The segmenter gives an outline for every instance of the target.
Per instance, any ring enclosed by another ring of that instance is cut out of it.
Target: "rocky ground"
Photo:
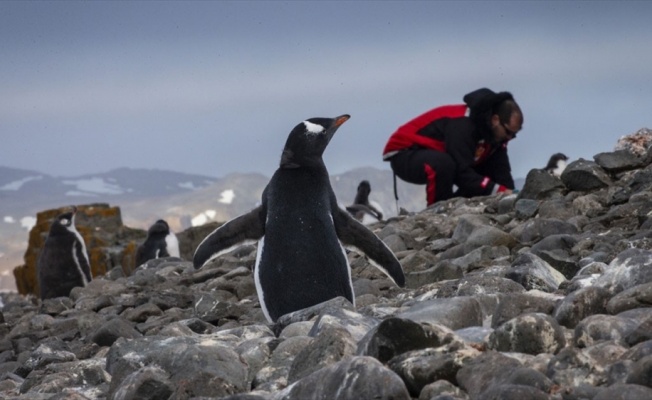
[[[187,259],[162,259],[149,262],[127,277],[116,267],[86,287],[74,289],[70,296],[41,302],[31,297],[4,295],[0,319],[0,398],[21,399],[362,399],[652,399],[652,217],[652,153],[627,149],[595,155],[594,161],[580,160],[571,163],[560,179],[538,170],[530,171],[523,191],[517,195],[449,200],[417,214],[400,216],[371,227],[398,256],[407,274],[407,288],[396,288],[361,256],[350,252],[357,306],[341,298],[285,316],[273,325],[267,324],[258,304],[252,273],[257,249],[245,245],[197,271]]]

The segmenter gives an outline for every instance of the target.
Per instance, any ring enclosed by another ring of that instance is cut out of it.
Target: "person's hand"
[[[506,195],[509,195],[513,193],[513,190],[507,189],[502,192],[502,193]]]

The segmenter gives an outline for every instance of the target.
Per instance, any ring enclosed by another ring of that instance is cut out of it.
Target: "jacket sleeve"
[[[493,155],[485,161],[487,174],[492,180],[505,189],[513,190],[515,186],[511,172],[511,168],[507,151],[507,143],[503,143],[501,147],[497,149]]]
[[[506,148],[499,148],[479,167],[475,167],[475,160],[478,143],[473,122],[467,118],[451,119],[444,128],[446,140],[446,151],[453,159],[457,166],[455,182],[459,189],[458,194],[465,197],[488,195],[508,189],[513,189],[514,185],[511,175],[509,161],[507,157]]]

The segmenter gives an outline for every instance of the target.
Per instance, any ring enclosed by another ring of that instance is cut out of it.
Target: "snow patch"
[[[96,194],[123,194],[125,191],[118,185],[107,182],[102,178],[95,177],[88,179],[68,180],[62,181],[63,184],[75,186],[77,191]]]
[[[27,216],[20,219],[20,223],[21,227],[26,228],[24,229],[30,230],[34,227],[37,221],[38,220],[34,217],[31,216]]]
[[[11,216],[5,216],[3,219],[4,222],[10,224],[12,224],[16,222],[16,220]]]
[[[231,188],[220,193],[221,198],[217,201],[224,204],[232,204],[233,200],[235,197],[234,189],[233,191]]]
[[[26,177],[22,179],[8,183],[1,187],[0,186],[0,190],[7,190],[16,191],[18,190],[26,183],[33,180],[39,180],[43,178],[43,176],[38,175],[40,176],[32,176]]]
[[[214,210],[209,209],[202,212],[191,219],[191,225],[194,227],[203,225],[210,221],[214,220],[217,214],[218,213]]]
[[[75,197],[80,196],[92,197],[96,197],[99,195],[92,193],[76,191],[69,191],[64,194],[67,196]]]
[[[197,188],[192,181],[187,181],[189,182],[184,182],[178,183],[178,186],[183,189],[188,189],[192,190],[197,189]]]

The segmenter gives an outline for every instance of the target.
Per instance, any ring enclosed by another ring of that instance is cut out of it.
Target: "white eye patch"
[[[69,221],[68,219],[64,218],[60,220],[60,223],[65,226],[66,225],[68,225]]]
[[[324,127],[320,125],[312,123],[308,121],[303,121],[304,124],[306,128],[307,134],[319,134],[323,132],[324,131]]]

